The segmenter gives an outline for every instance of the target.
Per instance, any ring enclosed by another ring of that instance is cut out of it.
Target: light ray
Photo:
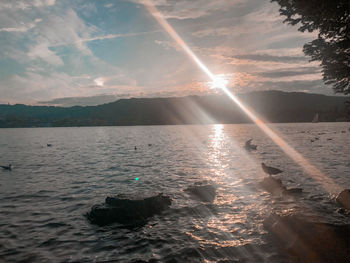
[[[332,179],[327,177],[323,172],[313,165],[304,157],[279,136],[278,134],[269,127],[250,109],[237,97],[229,91],[225,85],[220,85],[220,89],[234,102],[238,105],[247,116],[275,143],[296,163],[303,168],[305,172],[320,183],[327,192],[331,193],[340,191],[341,189]],[[211,80],[214,84],[218,81],[216,77],[201,61],[178,34],[174,29],[166,20],[159,11],[152,3],[150,0],[145,0],[144,4],[148,10],[164,29],[196,64]]]

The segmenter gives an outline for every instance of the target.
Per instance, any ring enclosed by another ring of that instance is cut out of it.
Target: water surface
[[[105,261],[132,262],[138,259],[165,262],[215,262],[221,260],[244,260],[248,262],[283,262],[284,258],[266,240],[262,221],[272,212],[288,213],[298,211],[330,223],[349,223],[349,219],[337,213],[337,207],[332,199],[340,189],[350,188],[350,123],[318,123],[314,124],[271,124],[272,128],[278,131],[285,140],[340,187],[326,191],[319,182],[311,177],[295,163],[254,125],[162,126],[67,128],[0,129],[0,164],[13,163],[13,172],[0,171],[0,261],[13,262],[97,262]],[[151,219],[145,227],[131,230],[115,225],[100,227],[90,224],[83,215],[95,204],[104,202],[106,196],[124,193],[139,195],[152,195],[161,192],[173,198],[171,209]],[[302,187],[305,191],[298,199],[284,199],[272,197],[257,186],[257,182],[265,176],[260,167],[261,161],[285,171],[279,176],[287,187]],[[213,204],[207,204],[191,199],[183,190],[196,182],[207,182],[217,186],[217,196]],[[243,149],[244,141],[253,137],[253,143],[258,145],[258,150],[249,154]]]

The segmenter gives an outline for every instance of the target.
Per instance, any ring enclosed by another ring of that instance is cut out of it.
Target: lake
[[[12,172],[0,170],[0,261],[11,262],[130,262],[141,260],[152,262],[219,262],[284,262],[285,258],[268,242],[262,222],[272,212],[288,213],[301,212],[329,223],[349,223],[349,218],[337,212],[334,198],[341,189],[350,188],[350,123],[299,123],[295,124],[270,124],[289,144],[334,182],[337,187],[328,191],[322,187],[322,183],[309,175],[253,124],[212,125],[108,127],[0,129],[0,165],[13,164]],[[173,202],[170,209],[150,219],[145,226],[135,229],[125,229],[116,224],[102,227],[91,224],[85,216],[92,206],[103,202],[107,196],[126,194],[149,196],[160,192],[171,197]],[[300,197],[288,199],[275,198],[257,186],[257,182],[266,176],[261,169],[261,161],[284,171],[278,176],[287,187],[300,187],[304,190]],[[217,189],[217,196],[213,203],[203,203],[190,197],[183,189],[198,182],[203,182],[214,185]],[[243,148],[245,141],[253,137],[253,144],[258,145],[257,151],[248,152]]]

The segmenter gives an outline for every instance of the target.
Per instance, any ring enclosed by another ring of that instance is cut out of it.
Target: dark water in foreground
[[[309,176],[253,125],[173,126],[133,127],[0,129],[0,164],[13,163],[13,172],[0,171],[0,262],[99,262],[103,261],[128,262],[139,259],[175,262],[216,262],[222,260],[241,260],[245,262],[283,262],[283,255],[279,255],[276,249],[265,240],[266,233],[261,222],[273,211],[288,213],[296,211],[319,217],[322,221],[332,223],[349,223],[349,219],[337,213],[333,198],[339,189],[350,188],[350,123],[319,123],[315,124],[271,124],[292,146],[336,183],[339,188],[326,192],[319,182]],[[148,195],[160,192],[169,195],[174,200],[171,209],[160,215],[153,217],[146,226],[133,230],[123,229],[117,225],[98,227],[89,223],[83,215],[95,204],[104,202],[106,196],[121,193]],[[262,161],[284,170],[280,177],[288,187],[302,187],[305,193],[298,199],[278,199],[259,189],[255,183],[264,176],[259,166]],[[212,205],[190,199],[183,189],[196,182],[207,180],[217,187],[217,197]],[[247,138],[253,138],[258,147],[258,151],[248,154],[242,146]],[[51,143],[53,147],[47,147],[46,143]],[[311,142],[316,136],[320,139]]]

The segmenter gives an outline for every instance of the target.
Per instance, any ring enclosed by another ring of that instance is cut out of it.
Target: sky
[[[39,104],[66,106],[79,105],[95,105],[114,101],[121,98],[140,97],[161,97],[214,94],[218,92],[207,77],[171,38],[143,4],[143,0],[0,0],[0,103],[21,103],[34,105]],[[294,27],[283,23],[283,18],[278,13],[278,4],[265,0],[152,0],[153,3],[193,51],[214,74],[226,80],[230,89],[235,93],[243,93],[260,90],[300,91],[313,93],[332,94],[332,88],[323,84],[319,63],[310,61],[302,52],[303,44],[315,38],[317,33],[301,33]]]

